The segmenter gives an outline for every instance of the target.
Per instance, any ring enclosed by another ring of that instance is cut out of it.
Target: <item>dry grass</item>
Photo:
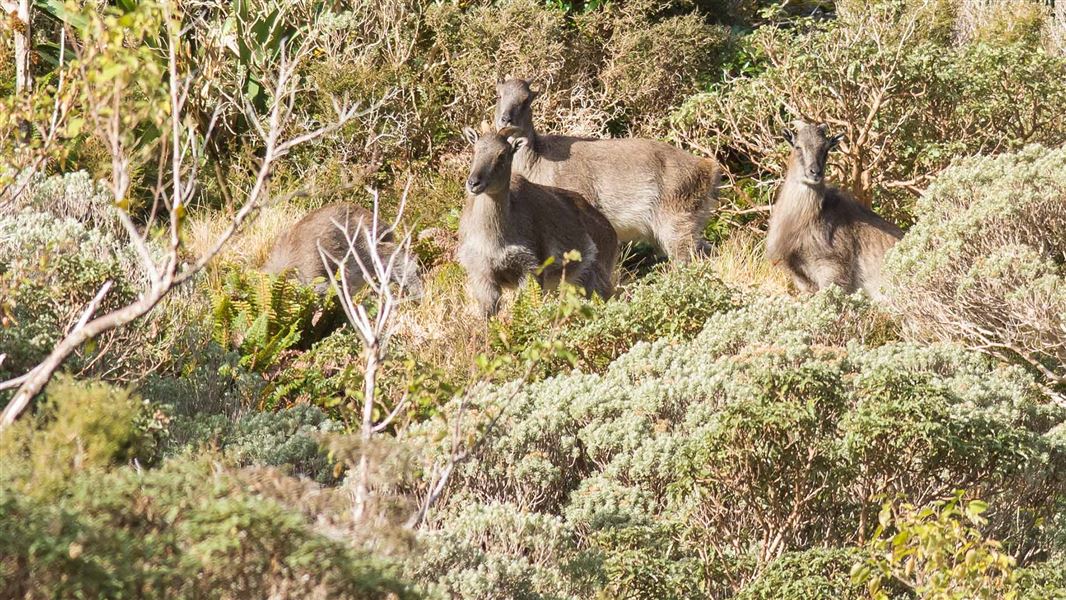
[[[425,274],[425,294],[420,303],[409,305],[399,313],[397,336],[404,346],[426,363],[434,365],[461,380],[476,374],[477,367],[472,358],[489,350],[487,322],[474,315],[465,288],[465,273],[460,266],[454,263],[446,263]]]
[[[218,256],[206,269],[209,284],[216,283],[220,267],[227,263],[236,263],[250,269],[256,268],[264,263],[275,240],[282,231],[296,222],[303,216],[304,211],[289,204],[280,204],[266,207],[260,211],[259,215],[246,226],[243,231],[229,242]],[[203,255],[228,225],[230,221],[214,212],[201,212],[190,218],[188,233],[185,240],[187,249],[194,255]]]
[[[1050,14],[1050,9],[1042,2],[1031,0],[963,0],[959,4],[956,22],[956,35],[960,41],[986,40],[994,42],[1011,41],[1023,41],[1041,37],[1042,29],[1050,43],[1054,34],[1054,21]]]
[[[788,294],[790,290],[789,280],[783,270],[774,267],[765,257],[765,236],[748,230],[738,230],[717,246],[707,260],[711,261],[718,276],[729,286],[748,291],[752,291],[770,295]]]

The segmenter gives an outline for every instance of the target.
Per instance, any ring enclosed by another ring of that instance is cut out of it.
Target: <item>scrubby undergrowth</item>
[[[287,202],[270,206],[203,272],[141,320],[84,344],[45,393],[0,441],[0,598],[787,598],[1062,598],[1066,593],[1066,409],[1062,397],[1066,182],[1066,63],[1046,3],[1019,0],[785,2],[690,0],[615,2],[384,0],[323,13],[320,3],[286,0],[276,4],[237,3],[299,38],[314,58],[300,68],[295,120],[315,124],[331,118],[330,94],[376,103],[374,112],[283,158],[269,182],[277,197],[302,189]],[[457,130],[489,116],[494,81],[508,74],[534,79],[536,124],[543,132],[656,137],[721,161],[729,183],[708,233],[711,255],[684,266],[627,262],[616,297],[605,302],[525,288],[510,298],[501,318],[488,324],[472,318],[454,250],[467,161]],[[122,206],[143,226],[160,160],[139,156],[127,198],[114,198],[100,181],[112,167],[98,132],[69,130],[61,151],[12,203],[0,193],[0,381],[34,365],[77,320],[100,286],[112,282],[100,312],[130,301],[145,278],[116,213]],[[375,422],[407,402],[367,447],[359,437],[367,355],[334,303],[306,287],[256,272],[276,235],[310,209],[338,199],[371,205],[363,184],[379,187],[383,216],[392,217],[408,175],[412,180],[405,218],[427,281],[423,300],[402,305],[370,415]],[[766,206],[785,158],[778,128],[794,117],[825,121],[847,136],[828,176],[910,229],[888,260],[890,304],[882,308],[835,291],[797,299],[763,253]],[[269,71],[277,39],[232,54],[227,6],[190,12],[189,51],[221,52],[204,82],[269,100],[248,81]],[[198,256],[233,217],[221,183],[206,176],[193,189],[182,234],[183,253]],[[228,108],[218,118],[219,142],[202,159],[214,178],[243,179],[257,160],[254,126]],[[471,448],[420,529],[407,528],[410,516],[457,446]],[[355,515],[352,474],[365,450],[374,464],[368,512]],[[150,254],[165,246],[170,224],[152,222],[146,244]],[[116,62],[132,50],[120,31],[104,44]],[[36,22],[42,53],[58,28]],[[51,86],[51,62],[38,62],[40,80]],[[132,65],[156,65],[142,46]],[[19,126],[0,110],[3,132]],[[152,15],[125,1],[117,10]]]
[[[702,332],[688,343],[665,340],[637,345],[602,374],[573,374],[529,385],[512,397],[508,385],[480,397],[479,405],[486,414],[503,414],[498,434],[468,463],[426,541],[432,560],[421,564],[423,577],[444,571],[442,582],[458,597],[480,598],[505,585],[507,598],[531,587],[543,596],[584,597],[592,584],[620,597],[759,596],[758,587],[744,591],[775,559],[791,551],[858,545],[872,536],[885,498],[923,504],[965,488],[994,507],[984,532],[1002,541],[1010,553],[1027,558],[1060,551],[1052,523],[1059,507],[1054,499],[1066,491],[1065,409],[1048,406],[1032,378],[1019,368],[998,366],[978,354],[948,346],[921,347],[869,335],[878,320],[867,304],[836,294],[821,294],[806,302],[766,298],[710,318]],[[825,584],[847,587],[850,562],[838,559]],[[477,554],[456,549],[486,536],[489,550]],[[506,521],[489,516],[506,512]]]
[[[915,209],[920,219],[886,261],[889,294],[896,309],[904,315],[907,331],[918,339],[954,341],[1030,367],[1060,399],[1066,397],[1066,148],[1051,150],[1032,145],[1021,152],[993,158],[979,157],[962,160],[943,173]]]

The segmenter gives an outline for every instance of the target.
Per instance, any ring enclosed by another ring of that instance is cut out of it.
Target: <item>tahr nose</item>
[[[476,194],[482,192],[484,189],[484,184],[480,178],[472,175],[468,179],[466,183],[467,188],[469,192]]]

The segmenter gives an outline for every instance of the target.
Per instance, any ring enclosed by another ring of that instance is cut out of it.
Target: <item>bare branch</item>
[[[167,67],[170,82],[168,122],[170,173],[165,179],[161,173],[155,192],[157,201],[164,189],[170,189],[169,200],[162,196],[168,212],[169,230],[167,249],[162,259],[154,258],[148,242],[148,226],[141,232],[125,210],[119,210],[119,220],[139,258],[147,278],[146,287],[136,301],[101,316],[92,318],[112,285],[109,281],[101,288],[75,325],[40,363],[21,376],[0,384],[0,389],[19,388],[0,416],[0,428],[10,424],[42,389],[65,360],[87,341],[103,333],[128,324],[148,313],[174,289],[189,280],[205,267],[266,201],[268,182],[275,163],[286,151],[334,132],[359,113],[352,107],[339,111],[338,120],[286,139],[281,136],[290,126],[298,80],[295,75],[298,64],[305,54],[300,50],[292,60],[283,50],[272,92],[272,101],[266,127],[259,123],[251,106],[245,101],[248,119],[261,135],[265,146],[252,187],[241,195],[243,199],[231,222],[208,249],[179,271],[182,215],[196,188],[201,154],[195,132],[185,125],[185,112],[193,77],[181,74],[177,48],[180,43],[180,34],[168,7],[164,7],[169,37]],[[130,186],[130,158],[125,150],[128,133],[121,118],[121,91],[100,98],[106,105],[88,104],[89,116],[99,123],[111,150],[112,164],[111,190],[116,203],[124,201]],[[53,110],[53,131],[65,112],[65,107]],[[219,113],[217,108],[208,127],[209,138]],[[285,200],[305,192],[298,190],[282,196]],[[166,159],[165,150],[159,157]],[[227,192],[226,197],[238,197]]]

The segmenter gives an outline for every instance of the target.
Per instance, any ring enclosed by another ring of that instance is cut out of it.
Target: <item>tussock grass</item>
[[[465,271],[456,263],[444,263],[424,275],[425,295],[419,303],[410,303],[398,315],[397,336],[402,345],[425,362],[436,366],[455,378],[465,379],[475,374],[477,368],[472,358],[488,350],[488,324],[479,317],[475,316],[465,289]]]
[[[206,270],[208,283],[212,285],[216,284],[222,265],[229,263],[236,263],[250,269],[260,267],[266,259],[275,240],[280,233],[297,222],[307,211],[288,204],[277,204],[263,208],[255,219],[247,223],[242,232],[232,238]],[[214,212],[198,213],[190,219],[186,246],[192,255],[199,256],[205,254],[229,224],[230,220]]]
[[[790,284],[784,271],[773,266],[765,257],[765,236],[748,230],[738,230],[716,247],[707,259],[712,263],[716,275],[726,284],[737,289],[771,295],[789,294]]]

